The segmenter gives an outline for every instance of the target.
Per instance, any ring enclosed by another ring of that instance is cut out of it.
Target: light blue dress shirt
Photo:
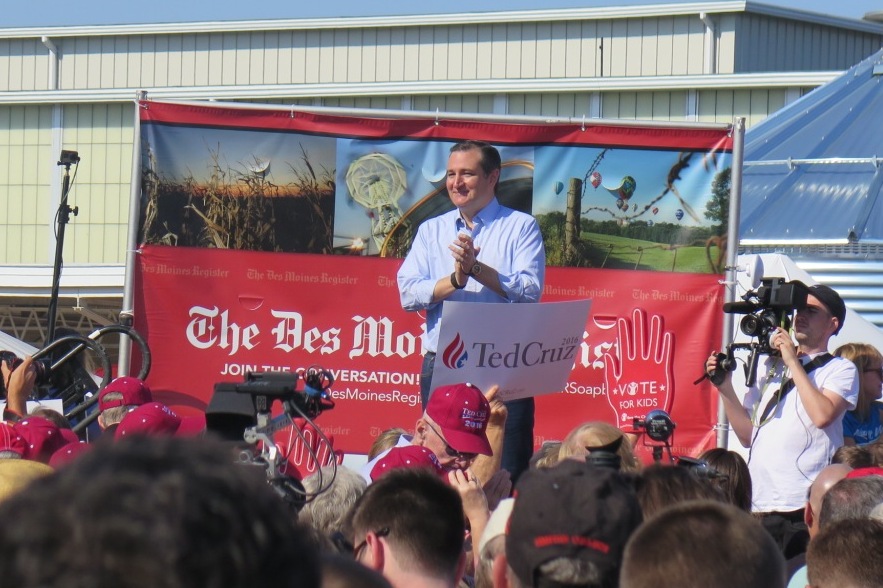
[[[475,216],[472,235],[475,246],[480,249],[477,260],[495,269],[499,273],[500,286],[506,297],[502,297],[473,278],[469,279],[464,289],[456,291],[445,300],[476,302],[505,303],[538,302],[543,290],[545,266],[545,251],[539,226],[533,216],[502,206],[495,198]],[[426,331],[423,336],[424,350],[433,352],[437,351],[438,333],[443,303],[432,303],[434,288],[439,279],[449,276],[454,270],[454,260],[448,246],[456,241],[459,230],[466,226],[457,209],[427,220],[419,227],[415,240],[398,273],[397,278],[402,307],[408,311],[426,310]]]

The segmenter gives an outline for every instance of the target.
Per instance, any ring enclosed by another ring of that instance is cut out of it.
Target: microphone
[[[751,302],[728,302],[723,304],[723,313],[747,314],[752,312],[757,309],[757,305]]]

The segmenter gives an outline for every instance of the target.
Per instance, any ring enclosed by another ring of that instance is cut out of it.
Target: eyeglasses
[[[450,457],[467,461],[475,459],[478,454],[476,453],[468,453],[459,451],[450,446],[446,440],[428,421],[424,421],[431,430],[441,439],[445,446],[445,453]]]
[[[359,561],[362,550],[367,546],[367,533],[366,538],[356,546],[353,550],[353,558],[357,561]],[[390,527],[384,527],[374,533],[375,537],[380,538],[388,536],[390,533]]]
[[[877,368],[867,368],[862,371],[865,373],[874,373],[880,377],[882,380],[883,378],[883,367],[879,367]]]

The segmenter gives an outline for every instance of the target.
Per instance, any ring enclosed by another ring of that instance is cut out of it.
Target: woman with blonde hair
[[[883,388],[883,356],[874,346],[864,343],[848,343],[836,348],[834,355],[851,360],[857,366],[859,381],[859,393],[856,408],[845,413],[843,419],[844,445],[865,445],[878,439],[883,431],[883,423],[881,423],[881,407],[876,401],[880,399]]]
[[[640,470],[640,464],[633,451],[631,442],[618,428],[605,422],[594,421],[584,423],[571,431],[564,440],[559,451],[559,461],[565,459],[584,459],[589,453],[589,447],[594,448],[603,447],[622,439],[616,452],[621,459],[620,470],[624,472],[636,472]]]

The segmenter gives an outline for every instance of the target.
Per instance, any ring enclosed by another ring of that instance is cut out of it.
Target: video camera
[[[242,382],[219,382],[214,385],[214,393],[206,410],[206,429],[229,441],[245,441],[248,447],[243,447],[239,455],[239,462],[265,468],[268,484],[297,511],[310,498],[296,481],[284,474],[284,457],[280,455],[272,436],[279,431],[291,426],[300,438],[304,435],[294,420],[299,419],[312,426],[328,447],[332,445],[313,421],[324,411],[335,407],[329,391],[334,381],[332,375],[320,367],[312,366],[303,372],[303,390],[297,390],[299,374],[288,372],[248,372]],[[278,400],[283,405],[279,416],[271,417],[272,405]],[[327,490],[334,478],[333,474],[329,480],[320,482],[317,494]],[[319,462],[318,455],[311,455],[315,462]],[[305,447],[310,448],[310,443],[304,443]]]
[[[643,443],[652,447],[653,456],[654,462],[658,463],[662,461],[663,449],[667,451],[670,461],[674,461],[671,449],[671,443],[676,425],[667,411],[656,409],[648,413],[644,419],[636,417],[633,420],[633,431],[638,434],[643,433],[654,443]]]
[[[793,312],[805,309],[809,288],[798,280],[786,281],[783,277],[763,278],[759,287],[746,293],[740,302],[725,303],[722,310],[726,313],[745,315],[740,322],[740,329],[742,333],[757,340],[749,343],[729,343],[726,353],[718,353],[718,368],[708,376],[714,384],[719,384],[723,382],[728,371],[734,371],[736,366],[734,350],[739,349],[749,349],[749,360],[746,366],[746,384],[752,387],[755,383],[759,354],[775,355],[779,353],[771,346],[770,340],[776,329],[780,327],[786,331],[791,328]]]

